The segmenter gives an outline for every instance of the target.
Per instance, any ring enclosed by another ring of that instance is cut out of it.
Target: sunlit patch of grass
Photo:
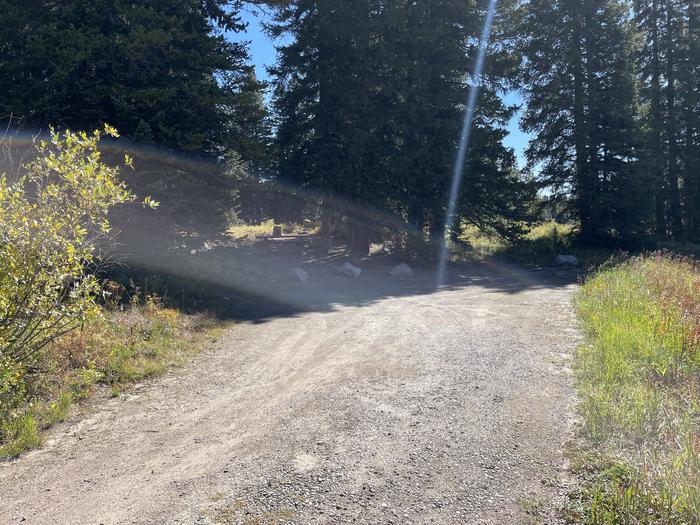
[[[472,225],[463,225],[460,241],[465,248],[463,255],[468,258],[477,259],[488,257],[495,257],[520,263],[526,265],[551,266],[556,255],[575,255],[583,269],[599,266],[613,255],[613,250],[605,248],[594,248],[577,246],[575,242],[576,228],[574,224],[561,224],[551,221],[547,221],[530,227],[522,238],[510,241],[486,233]]]
[[[647,257],[640,257],[599,272],[584,285],[576,301],[576,306],[590,342],[579,351],[577,377],[581,400],[580,409],[584,419],[582,430],[589,443],[606,459],[584,462],[588,475],[583,491],[576,497],[579,519],[576,523],[700,523],[700,266],[690,259],[658,253]]]
[[[271,236],[276,225],[275,220],[271,219],[258,224],[247,224],[239,223],[230,225],[226,231],[228,236],[238,240],[245,240],[243,239],[253,240],[260,237]],[[303,223],[287,223],[279,225],[283,234],[316,234],[320,229],[319,225],[306,221]]]
[[[93,319],[80,330],[68,334],[48,346],[44,352],[41,369],[27,374],[24,387],[9,404],[0,406],[0,458],[15,457],[23,451],[39,446],[41,442],[41,431],[66,419],[73,404],[89,396],[96,385],[107,385],[115,396],[135,382],[162,374],[184,362],[217,335],[218,323],[204,315],[193,316],[185,315],[176,310],[165,307],[150,298],[145,304],[132,306],[124,311],[107,311],[104,317]]]
[[[320,232],[320,225],[312,221],[308,220],[305,220],[301,223],[295,223],[289,222],[282,225],[282,230],[284,234],[304,234],[315,235]]]
[[[254,239],[258,237],[272,235],[275,224],[274,220],[270,219],[259,224],[240,224],[230,225],[226,231],[227,235],[235,239]]]
[[[462,227],[462,231],[459,237],[460,242],[465,246],[470,254],[478,258],[491,256],[502,250],[507,246],[506,241],[495,236],[489,235],[478,228],[477,226],[464,224]]]

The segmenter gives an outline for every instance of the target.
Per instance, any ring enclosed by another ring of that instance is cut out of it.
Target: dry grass
[[[276,226],[275,221],[271,219],[258,224],[232,224],[227,228],[226,233],[228,236],[238,240],[242,240],[246,239],[251,240],[258,238],[272,235],[274,226]],[[299,234],[303,233],[312,234],[316,234],[320,229],[318,225],[306,220],[303,224],[297,223],[287,223],[279,225],[282,229],[283,234]]]
[[[294,522],[294,512],[287,508],[282,508],[259,513],[253,512],[243,500],[237,500],[225,506],[224,506],[213,512],[212,521],[217,524],[224,525],[242,524],[245,525],[281,525]]]
[[[614,255],[612,249],[583,247],[575,245],[576,226],[569,224],[562,224],[548,221],[530,227],[522,238],[510,242],[504,239],[488,235],[474,226],[464,225],[460,239],[467,248],[464,257],[482,259],[488,257],[496,257],[529,266],[551,266],[556,255],[562,254],[573,255],[577,257],[583,269],[587,269],[597,267]]]
[[[255,225],[243,224],[230,225],[226,232],[232,238],[240,240],[245,239],[253,240],[259,237],[272,235],[275,224],[274,220],[270,219],[260,224]]]
[[[41,431],[66,418],[72,405],[89,396],[97,385],[106,385],[114,396],[135,382],[161,374],[183,363],[216,335],[218,324],[206,316],[189,316],[163,306],[150,298],[144,305],[135,305],[123,311],[109,311],[101,318],[93,319],[80,330],[70,333],[48,346],[42,354],[40,368],[28,372],[12,403],[1,406],[0,414],[0,458],[15,457],[23,451],[39,446],[41,442]]]

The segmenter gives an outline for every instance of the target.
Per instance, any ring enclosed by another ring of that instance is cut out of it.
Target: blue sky
[[[264,13],[256,9],[243,11],[242,18],[248,25],[246,33],[241,35],[236,35],[237,40],[245,40],[250,42],[250,46],[249,50],[254,63],[256,67],[257,76],[261,79],[269,79],[266,69],[266,67],[274,64],[276,57],[275,43],[266,36],[262,31],[261,24],[266,18]]]
[[[276,59],[275,43],[264,34],[261,28],[261,22],[266,19],[264,14],[246,10],[243,14],[243,20],[248,23],[247,32],[243,35],[236,35],[236,39],[250,41],[250,53],[255,66],[258,77],[262,79],[269,79],[265,66],[273,65]],[[518,118],[516,117],[509,124],[508,128],[509,134],[505,141],[506,146],[511,147],[515,150],[520,166],[524,165],[524,158],[523,154],[528,142],[528,135],[518,129]],[[507,104],[521,104],[522,100],[517,93],[509,93],[506,97]]]

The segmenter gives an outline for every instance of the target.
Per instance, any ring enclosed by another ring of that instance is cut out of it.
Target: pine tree
[[[272,71],[276,78],[274,104],[279,117],[277,137],[281,152],[280,168],[285,178],[301,185],[307,185],[321,191],[332,190],[352,198],[370,200],[376,192],[376,174],[367,173],[372,161],[366,160],[368,129],[372,124],[368,109],[369,99],[376,90],[371,83],[376,75],[369,54],[368,2],[355,0],[338,4],[304,0],[289,3],[279,10],[276,24],[270,29],[273,35],[289,31],[294,37],[294,41],[280,49],[279,61]]]
[[[265,94],[268,86],[266,82],[258,80],[253,67],[249,66],[226,77],[232,92],[225,107],[226,119],[226,128],[224,150],[235,152],[241,161],[248,164],[249,168],[260,175],[269,177],[273,169],[271,147],[273,135],[271,118],[265,100]]]
[[[660,0],[636,0],[635,5],[635,16],[642,39],[639,56],[640,86],[641,101],[647,108],[643,115],[645,143],[644,141],[643,168],[654,180],[655,215],[655,228],[657,237],[665,237],[667,230],[666,207],[666,184],[665,169],[662,161],[664,157],[662,103],[661,80],[662,71],[661,67],[662,31]]]
[[[581,234],[586,238],[592,238],[594,229],[592,198],[593,190],[587,168],[584,71],[582,53],[582,15],[575,2],[568,0],[551,1],[547,0],[534,0],[522,10],[521,49],[524,59],[521,72],[527,108],[522,120],[522,128],[534,136],[526,153],[530,169],[539,171],[538,178],[542,186],[549,188],[556,194],[565,195],[571,188],[576,198],[576,214],[581,224]]]
[[[682,215],[680,198],[679,135],[677,124],[678,113],[677,100],[677,61],[679,50],[679,42],[678,37],[679,31],[678,14],[673,0],[667,0],[665,8],[666,14],[666,33],[665,44],[666,66],[665,73],[666,111],[665,120],[666,124],[667,162],[667,188],[669,224],[672,238],[679,241],[684,240],[684,229],[682,221]]]
[[[588,40],[586,58],[588,69],[589,96],[588,103],[589,112],[592,116],[589,126],[589,164],[592,176],[598,185],[599,208],[597,215],[603,228],[607,229],[607,236],[618,239],[624,243],[633,243],[648,235],[652,221],[653,200],[645,189],[652,182],[640,166],[641,132],[638,120],[639,106],[639,97],[635,56],[637,49],[634,25],[627,2],[601,2],[589,11],[587,26]]]
[[[292,43],[280,49],[280,60],[273,72],[276,76],[275,105],[279,120],[280,175],[305,186],[343,197],[359,208],[371,207],[387,211],[409,223],[416,231],[437,233],[444,222],[445,205],[464,109],[476,48],[485,13],[473,3],[449,0],[407,1],[351,0],[339,3],[296,0],[278,9],[273,35],[287,30],[295,37]],[[504,234],[511,231],[503,217],[522,218],[520,184],[514,173],[514,156],[503,145],[504,127],[513,109],[505,107],[496,93],[507,69],[504,63],[508,53],[495,53],[489,78],[480,99],[465,188],[459,210],[463,217],[492,226]]]
[[[688,239],[700,243],[700,4],[695,0],[689,0],[684,3],[685,11],[685,39],[684,52],[680,69],[681,77],[681,102],[685,140],[683,151],[684,207],[686,215]]]
[[[647,132],[646,146],[648,157],[646,168],[652,171],[657,182],[656,198],[657,202],[657,237],[678,240],[700,239],[700,229],[697,210],[700,199],[698,195],[700,163],[698,159],[698,132],[700,119],[698,105],[700,50],[698,43],[698,3],[691,0],[638,0],[635,4],[635,13],[638,23],[638,31],[645,45],[640,47],[642,98],[647,107],[642,116]]]
[[[128,138],[150,137],[153,142],[186,151],[217,154],[225,141],[227,114],[221,110],[237,95],[239,85],[218,81],[224,75],[239,72],[247,67],[247,52],[244,45],[225,41],[223,30],[241,31],[245,28],[237,16],[241,1],[215,0],[71,0],[60,2],[45,0],[22,2],[2,0],[3,21],[0,63],[0,85],[3,95],[0,99],[0,116],[12,115],[29,128],[44,128],[49,124],[77,129],[91,129],[107,121]]]
[[[521,126],[534,135],[527,152],[530,167],[537,172],[541,185],[560,195],[573,194],[574,215],[580,220],[580,236],[584,242],[599,242],[609,238],[631,243],[646,234],[649,208],[639,169],[639,130],[636,122],[637,92],[634,60],[635,40],[627,3],[621,0],[588,0],[584,2],[572,0],[534,0],[525,5],[522,29],[522,50],[524,57],[522,75],[527,105]]]

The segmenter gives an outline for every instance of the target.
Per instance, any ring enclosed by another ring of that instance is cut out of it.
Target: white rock
[[[309,278],[309,274],[303,268],[297,267],[293,267],[295,268],[290,269],[290,273],[296,277],[300,282],[305,283],[307,282]]]
[[[572,255],[557,255],[554,260],[554,263],[559,266],[579,266],[579,262],[577,258]]]
[[[192,249],[190,253],[194,256],[198,254],[198,251],[196,249]]]
[[[396,278],[408,278],[413,277],[413,272],[410,266],[404,263],[401,263],[393,268],[389,273],[391,277]]]
[[[340,274],[350,276],[356,278],[360,276],[363,271],[349,262],[347,262],[342,265],[335,270]]]

